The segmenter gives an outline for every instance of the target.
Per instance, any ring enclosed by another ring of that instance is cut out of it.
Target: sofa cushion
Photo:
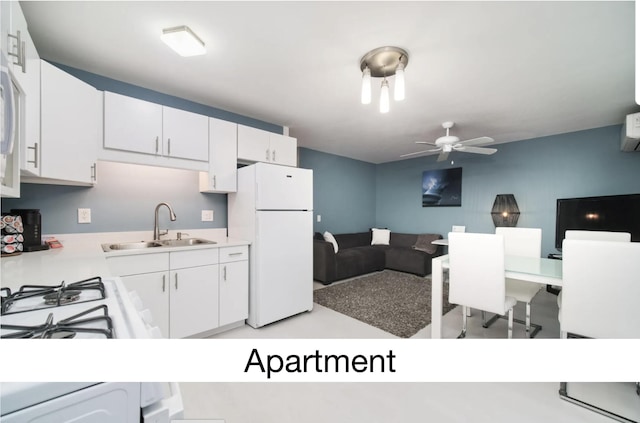
[[[432,256],[422,251],[416,250],[410,247],[394,247],[386,250],[386,268],[424,276],[431,273],[431,262]]]
[[[372,235],[371,245],[389,245],[390,234],[390,230],[386,229],[381,229],[373,228],[371,229]]]
[[[390,240],[389,244],[392,246],[405,247],[412,247],[416,242],[417,238],[416,234],[392,233],[390,235]]]
[[[340,249],[347,249],[355,247],[366,246],[370,245],[371,241],[371,232],[365,232],[363,233],[341,234],[336,234],[335,237],[336,240]]]
[[[339,249],[339,246],[333,235],[330,232],[326,231],[325,231],[323,235],[324,240],[331,243],[333,247],[334,251],[334,253],[338,253]]]
[[[336,275],[337,279],[342,279],[359,275],[383,270],[385,267],[385,250],[369,246],[363,247],[356,247],[345,249],[341,249],[336,255]]]

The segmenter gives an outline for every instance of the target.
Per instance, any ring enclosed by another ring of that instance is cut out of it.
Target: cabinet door
[[[201,172],[200,177],[200,192],[237,192],[237,124],[213,118],[209,118],[209,172]]]
[[[27,23],[18,2],[11,2],[11,34],[16,36],[20,32],[20,46],[17,45],[17,40],[12,37],[8,41],[9,47],[14,51],[19,51],[25,66],[13,65],[13,73],[24,94],[24,111],[23,140],[21,152],[21,169],[31,175],[39,176],[40,172],[39,160],[40,132],[40,59],[27,27]],[[18,61],[18,58],[11,57],[10,62]]]
[[[297,167],[297,139],[280,134],[270,133],[270,146],[271,162],[277,164]]]
[[[218,264],[170,271],[170,338],[183,338],[219,327],[218,312],[219,297],[218,276]]]
[[[165,271],[163,272],[158,272],[120,277],[128,290],[137,292],[143,302],[143,307],[149,309],[152,315],[153,320],[153,324],[159,328],[163,336],[169,338],[169,272]]]
[[[220,326],[244,320],[248,317],[248,261],[238,261],[220,264],[220,295],[219,322]]]
[[[242,125],[238,125],[238,159],[253,162],[270,162],[270,147],[269,132],[254,128]]]
[[[100,94],[95,88],[72,76],[47,62],[41,61],[41,137],[42,141],[41,152],[41,176],[43,177],[85,184],[93,184],[95,177],[95,166],[99,141],[100,119]]]
[[[163,154],[166,156],[207,162],[209,159],[209,125],[207,116],[168,107],[163,107]]]
[[[106,148],[158,155],[162,154],[162,106],[157,104],[109,92],[104,92],[104,147]]]

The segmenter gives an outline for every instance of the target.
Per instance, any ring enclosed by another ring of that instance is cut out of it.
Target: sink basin
[[[216,242],[198,238],[184,238],[186,239],[174,240],[165,240],[145,242],[146,241],[135,242],[113,243],[102,244],[102,248],[104,252],[116,251],[120,250],[141,249],[164,247],[183,247],[200,245],[205,244],[215,244]]]
[[[164,246],[171,247],[191,246],[205,244],[215,244],[215,242],[197,238],[184,238],[186,239],[174,240],[163,240],[158,242]]]
[[[131,242],[108,244],[102,244],[103,251],[106,252],[117,250],[142,249],[158,247],[164,246],[161,243],[153,241],[154,242],[146,242],[142,241],[140,242]]]

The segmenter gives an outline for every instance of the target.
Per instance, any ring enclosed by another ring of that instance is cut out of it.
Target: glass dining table
[[[505,277],[510,278],[548,285],[562,286],[562,261],[553,259],[512,256],[507,255],[505,258]],[[449,270],[449,259],[448,255],[443,255],[432,259],[432,286],[431,309],[431,339],[440,339],[442,336],[442,314],[444,274]]]

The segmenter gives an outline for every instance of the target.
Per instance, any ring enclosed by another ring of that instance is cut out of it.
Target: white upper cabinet
[[[104,147],[101,151],[100,158],[108,160],[200,170],[204,170],[209,159],[209,125],[207,116],[165,106],[110,92],[104,92]],[[143,153],[129,156],[125,153]],[[194,161],[202,164],[193,164]]]
[[[163,120],[162,124],[163,134],[163,156],[181,158],[209,162],[209,124],[207,116],[168,107],[163,107]]]
[[[10,27],[3,41],[7,43],[7,50],[9,62],[16,80],[19,84],[24,94],[23,142],[21,146],[21,170],[29,175],[40,176],[40,85],[40,58],[28,30],[27,23],[18,2],[2,2],[9,4],[3,7],[10,7]]]
[[[157,104],[109,92],[104,92],[104,146],[108,148],[150,154],[162,154],[162,106]]]
[[[101,130],[101,110],[100,93],[93,87],[52,65],[41,60],[41,119],[40,176],[66,184],[79,185],[92,185],[96,180],[96,171],[97,151]]]
[[[238,125],[238,160],[246,162],[264,162],[297,167],[297,140],[294,138],[242,125]]]
[[[280,134],[270,133],[270,145],[271,161],[272,163],[290,166],[297,166],[297,140],[294,138]]]
[[[213,118],[209,118],[209,172],[200,172],[200,192],[236,192],[237,188],[237,135],[238,125],[234,123]]]

